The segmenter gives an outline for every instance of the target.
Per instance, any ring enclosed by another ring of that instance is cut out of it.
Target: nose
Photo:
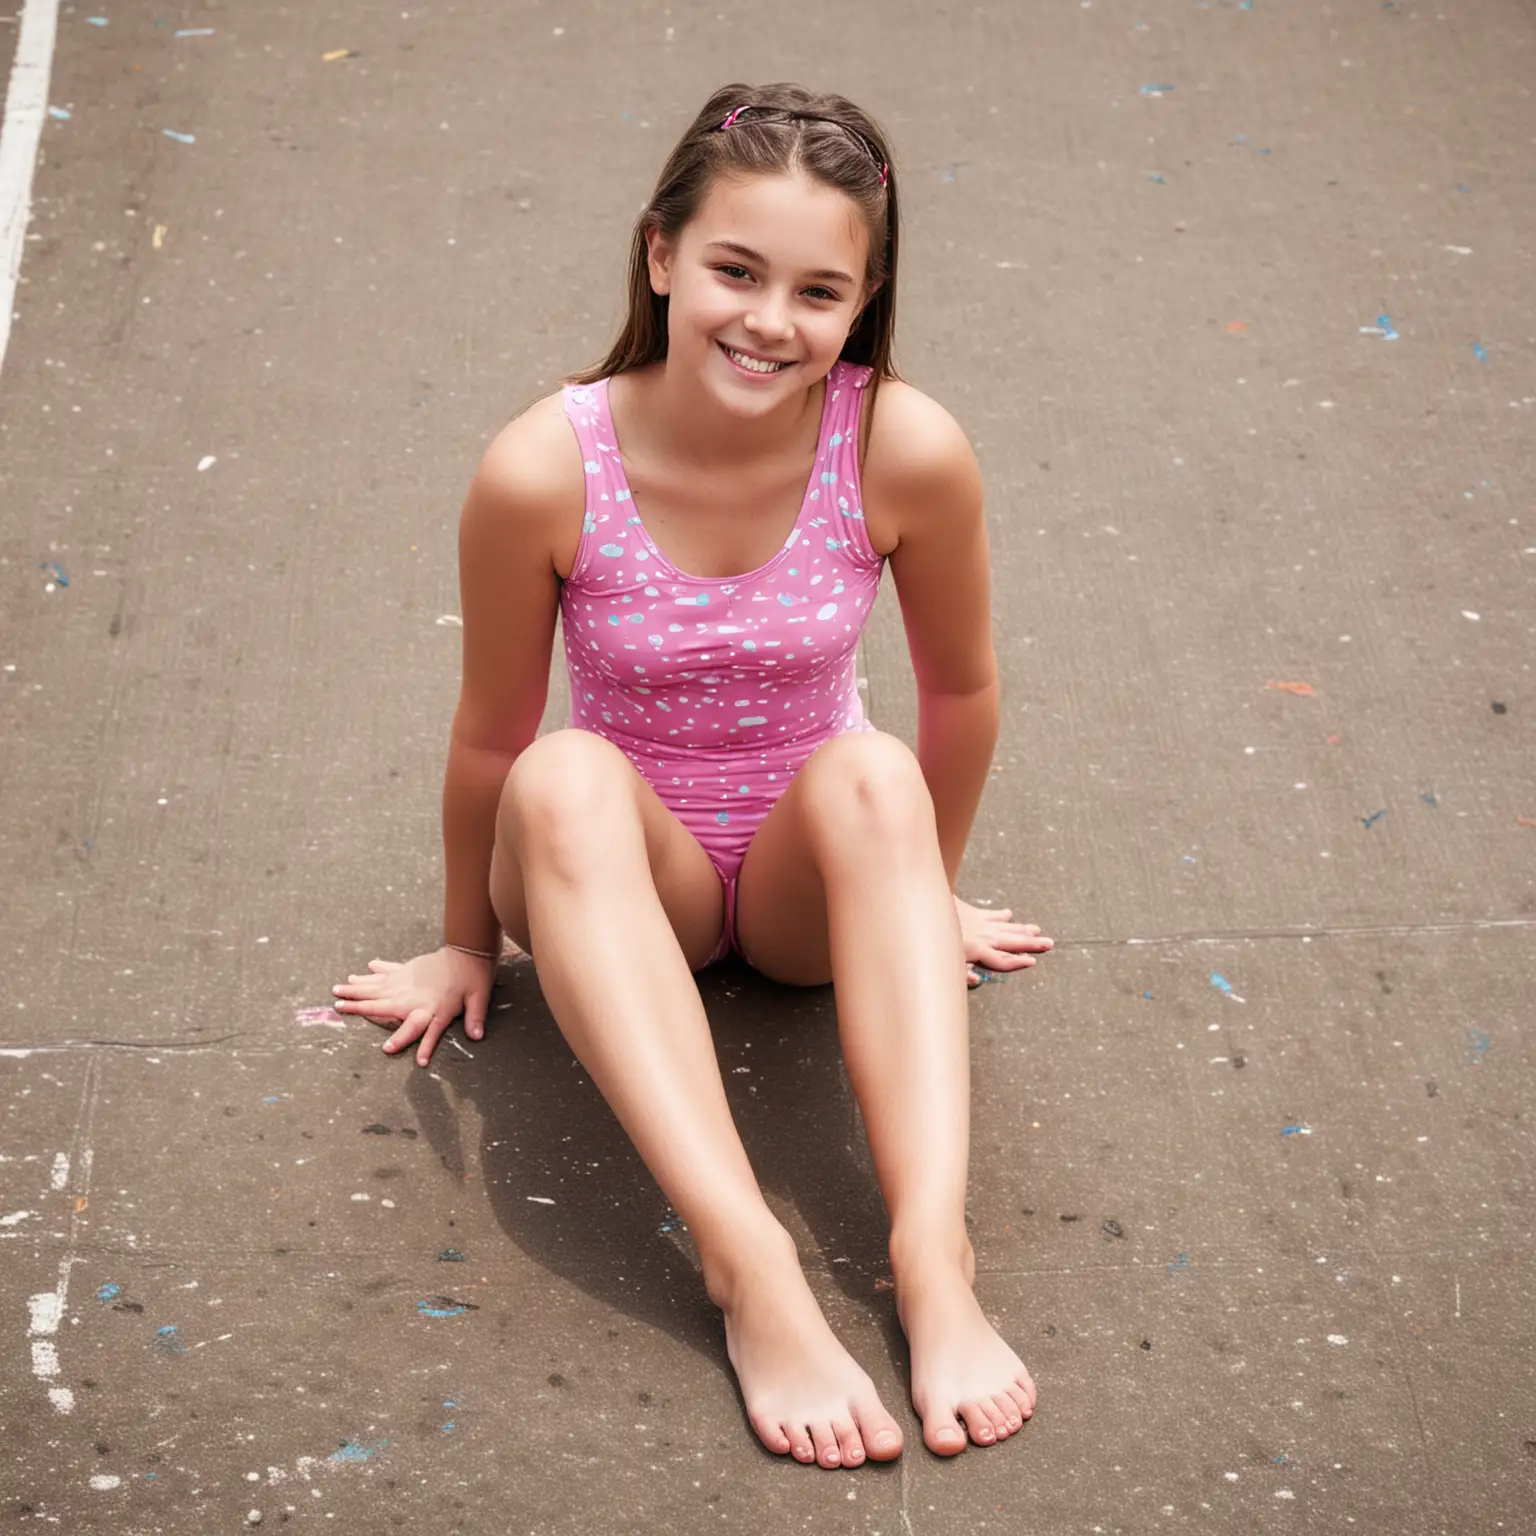
[[[782,297],[771,293],[764,293],[758,305],[744,317],[744,325],[767,342],[781,342],[789,340],[794,334],[794,326],[787,305]]]

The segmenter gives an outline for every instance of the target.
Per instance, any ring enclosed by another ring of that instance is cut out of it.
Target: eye
[[[813,287],[806,290],[807,294],[825,301],[838,302],[838,295],[830,290],[823,287]]]
[[[750,276],[747,270],[738,264],[721,264],[715,269],[723,274],[736,280],[741,280]]]

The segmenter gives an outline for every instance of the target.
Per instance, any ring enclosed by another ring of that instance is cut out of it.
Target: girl
[[[606,361],[517,417],[487,449],[469,491],[459,528],[464,672],[445,773],[445,946],[404,964],[379,961],[335,989],[340,1009],[395,1026],[384,1050],[416,1049],[422,1066],[457,1015],[481,1039],[503,932],[530,954],[554,1019],[695,1239],[752,1426],[768,1449],[829,1468],[897,1457],[903,1432],[821,1315],[787,1234],[763,1200],[730,1115],[694,973],[734,951],[769,978],[792,986],[834,985],[843,1048],[892,1223],[889,1250],[925,1444],[943,1456],[1009,1437],[1035,1409],[1033,1382],[976,1302],[965,1212],[969,1127],[966,962],[1015,970],[1052,945],[1036,928],[958,901],[953,890],[997,736],[1000,689],[990,630],[988,552],[977,463],[963,434],[944,409],[897,379],[890,363],[897,249],[897,189],[880,127],[847,100],[786,85],[718,90],[674,150],[633,235],[627,324]],[[918,754],[866,723],[856,685],[855,648],[888,560],[894,573],[921,700]],[[570,727],[538,738],[558,611],[572,690]]]

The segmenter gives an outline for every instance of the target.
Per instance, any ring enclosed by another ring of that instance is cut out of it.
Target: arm
[[[560,582],[552,557],[561,506],[569,499],[571,437],[554,396],[511,423],[488,448],[472,483],[460,518],[459,557],[463,636],[461,693],[452,728],[443,793],[443,828],[445,861],[444,942],[499,953],[502,933],[489,899],[489,875],[500,794],[512,762],[534,740],[546,702]]]
[[[450,743],[443,798],[446,865],[445,946],[404,963],[376,959],[333,989],[340,1012],[358,1015],[393,1030],[382,1049],[393,1054],[418,1041],[416,1061],[426,1068],[443,1033],[461,1012],[470,1039],[482,1037],[500,946],[500,927],[489,900],[489,872],[500,792],[511,763],[535,736],[545,702],[560,582],[553,560],[555,530],[580,524],[569,515],[572,493],[582,496],[580,460],[562,416],[551,418],[548,399],[515,420],[486,451],[466,498],[459,526],[464,675]],[[484,952],[490,959],[461,954],[453,945]]]
[[[876,398],[882,414],[872,429],[869,460],[878,466],[884,501],[891,507],[898,542],[889,555],[918,689],[918,757],[933,801],[944,866],[953,891],[997,742],[1000,712],[1000,686],[991,630],[989,553],[979,469],[969,442],[949,413],[915,389],[885,383]]]

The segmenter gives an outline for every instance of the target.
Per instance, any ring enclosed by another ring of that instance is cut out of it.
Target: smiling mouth
[[[766,375],[778,372],[789,366],[789,362],[758,358],[721,343],[720,348],[732,362],[746,371]]]

